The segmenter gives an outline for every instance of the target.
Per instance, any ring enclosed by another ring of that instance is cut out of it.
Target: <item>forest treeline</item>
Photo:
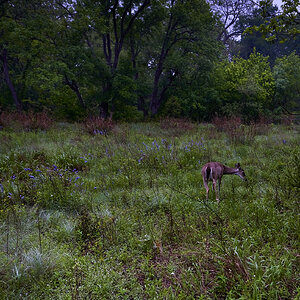
[[[0,110],[20,110],[49,111],[57,118],[77,120],[89,115],[110,116],[117,120],[133,121],[156,116],[183,117],[205,122],[216,116],[238,116],[248,122],[262,117],[278,115],[284,110],[293,111],[299,107],[300,81],[299,34],[283,38],[269,34],[269,42],[265,38],[266,33],[247,29],[261,26],[278,14],[277,6],[270,5],[266,12],[252,4],[250,0],[209,1],[201,0],[105,0],[101,1],[83,0],[2,0],[0,14]],[[299,23],[293,22],[293,32],[299,29]]]

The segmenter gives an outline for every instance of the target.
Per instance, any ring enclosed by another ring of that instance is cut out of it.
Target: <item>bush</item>
[[[129,122],[137,122],[142,120],[143,118],[143,112],[138,110],[138,108],[134,106],[130,105],[126,105],[118,104],[118,109],[114,112],[113,116],[114,120]]]
[[[240,117],[231,117],[231,118],[215,116],[213,120],[214,125],[218,131],[225,132],[231,142],[236,143],[244,143],[253,141],[256,135],[260,134],[264,134],[268,133],[270,126],[270,121],[264,117],[257,122],[251,122],[248,126],[243,124]]]
[[[168,118],[164,118],[160,120],[160,127],[163,129],[180,129],[184,131],[191,130],[195,128],[195,124],[190,121],[186,119]]]
[[[96,135],[96,134],[105,135],[114,128],[114,124],[111,118],[107,119],[97,116],[93,116],[88,118],[84,121],[83,125],[85,129],[89,134]]]
[[[0,125],[4,127],[20,127],[24,130],[29,131],[41,129],[39,130],[46,130],[50,128],[53,124],[53,120],[50,116],[48,112],[44,111],[35,113],[36,112],[30,111],[28,112],[2,112],[0,115]]]
[[[218,105],[221,105],[220,110],[225,116],[240,116],[243,120],[248,122],[257,121],[261,115],[265,115],[275,108],[272,101],[275,89],[273,75],[267,58],[258,53],[253,52],[247,60],[237,57],[233,58],[232,62],[223,62],[218,65],[214,72],[214,85],[220,100]]]

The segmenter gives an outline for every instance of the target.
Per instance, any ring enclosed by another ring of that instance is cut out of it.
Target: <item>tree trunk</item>
[[[105,119],[109,117],[109,99],[111,98],[112,88],[112,84],[109,79],[104,85],[103,88],[103,94],[104,96],[101,103],[99,105],[99,111],[100,117]],[[113,102],[112,104],[111,102],[112,109],[113,111],[114,107]],[[112,99],[111,100],[112,102]]]
[[[7,53],[7,49],[3,49],[2,53],[1,58],[3,62],[3,67],[4,77],[7,84],[10,90],[16,107],[18,111],[22,110],[23,105],[22,104],[21,100],[19,99],[15,88],[12,81],[11,81],[9,73],[8,58]]]
[[[150,109],[151,113],[153,116],[157,114],[161,104],[161,102],[159,94],[159,80],[162,73],[162,64],[161,59],[156,70],[154,79],[153,90],[150,105]]]
[[[138,99],[138,110],[143,112],[144,119],[145,118],[148,116],[148,111],[146,107],[145,106],[145,101],[144,97],[140,96]]]
[[[107,119],[109,115],[108,102],[102,102],[99,107],[99,113],[101,118],[106,119]]]
[[[169,19],[167,29],[162,46],[158,63],[157,68],[155,72],[153,87],[152,95],[150,105],[150,109],[152,116],[156,115],[161,105],[162,99],[161,95],[159,95],[159,82],[163,69],[163,65],[171,47],[170,42],[171,33],[175,30],[175,24],[173,24],[173,15],[171,15]],[[172,0],[172,7],[174,3]]]
[[[72,80],[70,81],[66,75],[65,78],[65,83],[75,92],[79,102],[80,106],[85,109],[86,107],[85,103],[81,94],[78,86],[76,82],[77,81]]]
[[[136,59],[139,51],[135,51],[134,42],[133,38],[131,37],[130,36],[130,41],[131,57],[132,65],[134,72],[134,79],[137,83],[138,85],[139,73],[137,67]],[[145,100],[143,96],[138,96],[138,101],[137,106],[138,110],[143,112],[143,114],[144,118],[148,116],[148,111],[146,107],[145,106]]]

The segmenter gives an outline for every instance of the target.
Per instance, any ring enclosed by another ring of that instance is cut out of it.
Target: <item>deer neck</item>
[[[239,171],[238,170],[237,168],[232,168],[225,166],[224,165],[224,169],[223,173],[224,175],[229,174],[229,175],[231,174],[235,174]]]

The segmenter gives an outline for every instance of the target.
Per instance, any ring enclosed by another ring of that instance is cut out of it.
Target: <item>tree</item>
[[[214,84],[222,104],[221,110],[223,114],[230,116],[232,115],[242,117],[246,121],[250,121],[258,118],[263,115],[267,115],[273,107],[274,81],[269,63],[267,58],[258,53],[253,52],[247,60],[242,58],[236,57],[230,62],[226,61],[219,64],[215,70],[215,80]]]
[[[259,26],[255,26],[248,28],[247,32],[257,31],[261,32],[268,41],[272,41],[278,38],[284,42],[290,39],[294,38],[300,34],[300,13],[299,9],[300,5],[300,0],[283,0],[282,11],[276,15],[269,19]],[[271,0],[266,0],[264,1],[260,1],[260,4],[262,15],[264,18],[268,16],[268,12],[271,5],[272,7],[273,1]]]
[[[252,0],[210,0],[211,8],[219,18],[221,22],[218,27],[218,39],[222,41],[226,46],[230,40],[235,39],[240,37],[243,32],[241,29],[235,26],[240,20],[241,18],[249,16],[252,12],[256,5],[254,5]]]
[[[15,49],[12,45],[12,41],[17,37],[21,37],[22,32],[20,24],[18,23],[20,19],[23,14],[22,10],[17,11],[14,7],[14,3],[10,3],[9,1],[2,1],[0,4],[0,29],[0,58],[2,65],[3,76],[6,83],[11,93],[12,98],[17,109],[21,111],[23,104],[18,94],[15,86],[15,82],[12,78],[11,73],[11,64],[16,62],[11,62],[11,53],[13,53]]]
[[[197,56],[197,52],[199,56],[203,52],[206,44],[215,43],[214,36],[212,32],[215,22],[210,11],[209,6],[205,1],[201,0],[184,1],[172,0],[164,3],[166,17],[159,30],[156,42],[159,43],[158,51],[149,58],[149,67],[154,70],[153,86],[150,104],[150,109],[152,116],[157,114],[164,100],[168,90],[178,76],[184,71],[182,58],[192,55]]]
[[[255,47],[257,52],[269,57],[269,61],[273,67],[276,59],[276,58],[282,56],[287,55],[296,50],[296,52],[300,52],[300,37],[290,40],[285,43],[281,43],[281,41],[277,39],[272,41],[268,41],[263,37],[262,33],[258,31],[248,32],[247,28],[264,24],[266,20],[276,16],[278,10],[276,6],[269,6],[267,13],[268,17],[262,18],[261,9],[255,9],[251,15],[242,17],[240,19],[235,25],[238,31],[245,32],[241,37],[240,41],[237,42],[238,47],[237,48],[238,52],[235,53],[246,59],[247,59]]]
[[[105,118],[108,114],[110,104],[112,110],[115,106],[113,96],[113,83],[114,79],[117,74],[121,56],[126,40],[129,39],[130,34],[136,21],[150,4],[150,0],[136,1],[129,0],[121,1],[115,0],[113,1],[109,0],[98,2],[87,0],[77,0],[76,5],[76,11],[80,13],[82,19],[88,21],[87,26],[87,31],[85,35],[85,39],[87,44],[96,57],[104,60],[107,68],[105,80],[102,81],[102,100],[100,105],[101,115]],[[101,48],[101,53],[99,48],[99,44]]]
[[[275,94],[276,104],[286,110],[290,111],[299,110],[300,106],[300,59],[298,55],[294,52],[291,54],[277,59],[273,71],[275,83]]]

